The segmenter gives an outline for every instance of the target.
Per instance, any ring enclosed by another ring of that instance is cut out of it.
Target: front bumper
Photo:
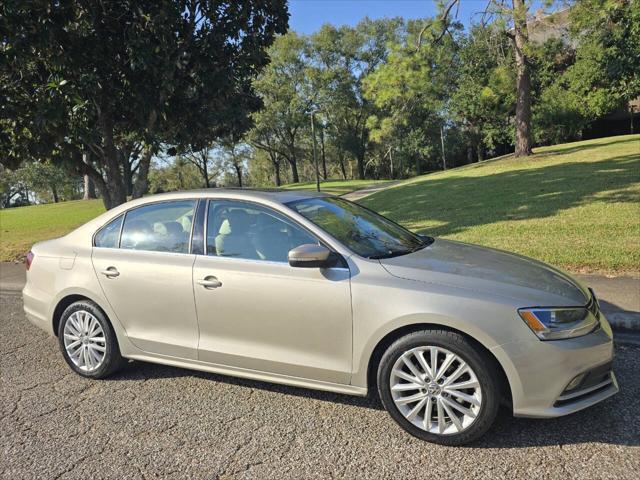
[[[591,406],[617,393],[619,389],[615,375],[609,367],[613,358],[613,341],[611,328],[604,315],[600,314],[600,328],[592,333],[578,338],[553,341],[541,341],[537,339],[507,343],[494,348],[494,352],[498,358],[502,357],[509,360],[502,363],[505,368],[512,392],[513,410],[515,416],[544,418],[563,416]],[[571,381],[581,374],[586,374],[584,378],[592,380],[579,383],[574,389],[566,390]],[[595,372],[591,376],[588,372]]]

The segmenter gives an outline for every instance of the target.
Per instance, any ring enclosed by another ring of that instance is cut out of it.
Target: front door
[[[195,201],[189,200],[154,203],[130,210],[97,233],[95,238],[92,259],[95,271],[105,295],[133,344],[142,350],[153,353],[189,359],[197,359],[198,328],[193,295],[192,272],[195,256],[189,253],[189,246]],[[119,224],[124,221],[120,234]]]
[[[290,267],[287,260],[288,250],[302,244],[318,243],[318,239],[287,217],[269,208],[246,202],[223,200],[210,200],[207,217],[206,254],[197,256],[194,266],[194,291],[200,330],[198,358],[207,362],[264,372],[348,385],[351,376],[352,325],[349,270],[345,267],[323,269]]]

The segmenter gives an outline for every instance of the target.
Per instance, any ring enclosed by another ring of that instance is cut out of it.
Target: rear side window
[[[127,249],[163,252],[189,253],[189,245],[196,201],[188,200],[186,201],[175,201],[158,203],[141,207],[128,211],[125,217],[120,244],[120,248]]]
[[[119,237],[123,216],[124,215],[120,215],[105,226],[95,235],[94,244],[96,247],[109,248],[118,248],[119,244]]]

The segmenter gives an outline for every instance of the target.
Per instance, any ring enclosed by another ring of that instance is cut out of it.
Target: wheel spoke
[[[413,383],[419,383],[421,380],[418,378],[408,374],[407,373],[403,371],[398,369],[394,369],[392,373],[397,376],[403,379]]]
[[[403,405],[415,402],[420,400],[424,398],[426,395],[422,393],[418,393],[416,394],[404,397],[399,398],[401,399],[396,400],[396,404]]]
[[[450,375],[444,383],[444,386],[446,386],[453,382],[463,374],[467,371],[468,367],[463,361],[461,361],[459,366],[458,367],[451,376]]]
[[[468,389],[474,388],[474,389],[479,387],[479,382],[475,379],[471,379],[473,380],[462,381],[464,382],[454,383],[450,384],[445,387],[447,391],[453,390],[457,390]]]
[[[76,312],[69,317],[69,321],[67,323],[67,327],[74,330],[77,336],[82,334],[82,329]]]
[[[456,390],[448,391],[450,390],[446,389],[444,390],[451,395],[461,399],[462,400],[472,404],[476,406],[480,406],[480,402],[477,398]]]
[[[476,418],[476,414],[470,409],[468,409],[456,402],[445,398],[443,398],[444,403],[454,408],[459,411],[466,416],[468,416],[472,418]]]
[[[420,379],[422,375],[421,374],[416,368],[413,364],[410,359],[406,358],[403,357],[403,361],[406,366],[408,367],[411,372],[416,378]]]
[[[429,379],[433,379],[431,368],[424,358],[424,353],[421,351],[415,352],[415,356]]]
[[[427,399],[423,421],[423,429],[427,431],[431,430],[431,421],[433,402],[431,397],[428,397]]]
[[[463,430],[463,427],[460,421],[460,420],[457,416],[451,409],[448,403],[445,398],[442,398],[442,405],[447,414],[454,425],[455,426],[457,431],[459,432]]]
[[[413,383],[414,382],[410,383],[399,383],[397,384],[392,386],[391,390],[394,391],[402,391],[417,390],[423,387],[422,386],[421,384]]]
[[[442,403],[439,398],[436,403],[437,403],[437,417],[438,429],[438,433],[442,434],[446,428],[446,422],[444,417],[444,413]]]
[[[99,364],[102,358],[98,351],[96,351],[94,347],[90,345],[88,345],[88,348],[87,348],[93,360],[97,364]]]
[[[447,353],[445,359],[438,370],[437,371],[435,378],[436,381],[440,379],[451,365],[456,357],[455,358],[455,354]]]
[[[430,377],[432,380],[436,380],[436,376],[438,371],[438,364],[437,359],[438,355],[438,351],[436,347],[431,347],[430,350]]]
[[[416,416],[425,405],[429,398],[425,396],[418,403],[407,415],[407,419],[411,420],[416,417]]]

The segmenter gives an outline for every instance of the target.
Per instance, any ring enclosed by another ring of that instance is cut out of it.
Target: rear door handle
[[[103,275],[109,278],[114,278],[119,276],[120,274],[118,270],[114,267],[108,267],[108,268],[100,272]]]
[[[215,276],[206,276],[205,278],[197,280],[196,283],[202,286],[207,289],[212,289],[217,288],[222,286],[222,282],[218,280]]]

